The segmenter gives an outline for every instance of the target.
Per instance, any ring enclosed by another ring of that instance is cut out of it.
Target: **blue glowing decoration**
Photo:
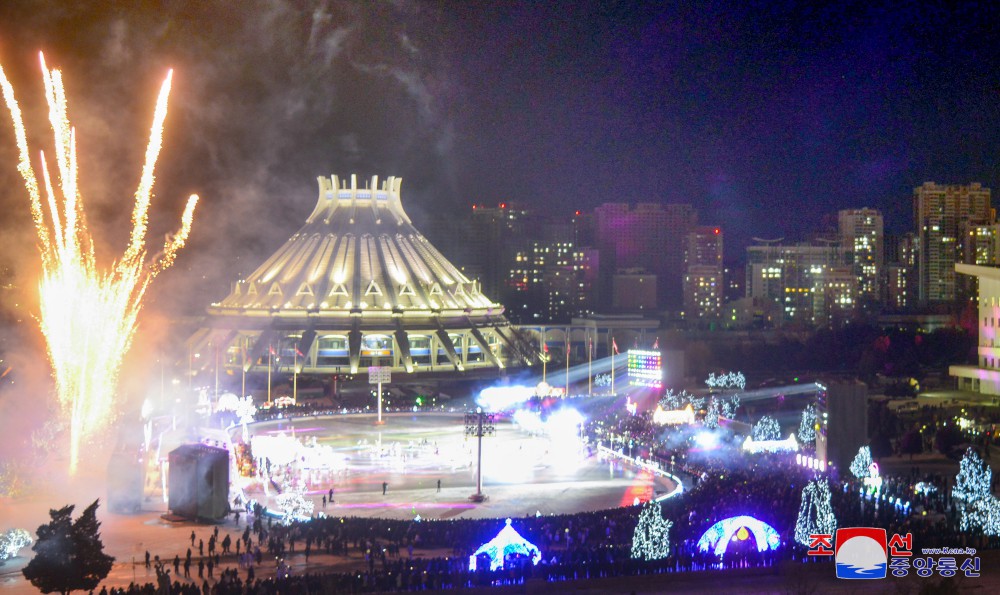
[[[747,528],[755,539],[758,551],[762,552],[768,549],[775,550],[780,546],[780,538],[776,530],[768,524],[749,516],[738,516],[727,518],[712,525],[701,537],[698,542],[699,551],[707,551],[712,550],[716,556],[723,556],[730,542],[741,528]]]
[[[631,349],[627,353],[627,366],[630,384],[634,386],[641,386],[661,388],[663,384],[663,376],[661,355],[659,351],[651,351]]]
[[[529,557],[534,565],[538,564],[541,559],[541,552],[536,546],[525,539],[515,530],[511,526],[511,519],[507,518],[505,527],[490,541],[482,545],[470,558],[469,570],[476,571],[476,558],[483,553],[490,557],[490,570],[494,571],[503,567],[506,556],[513,554],[517,554]]]

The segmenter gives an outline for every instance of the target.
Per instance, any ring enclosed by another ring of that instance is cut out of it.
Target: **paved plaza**
[[[610,509],[674,489],[673,482],[621,463],[604,460],[576,445],[529,434],[507,422],[498,422],[496,436],[483,438],[483,490],[489,499],[479,504],[468,499],[476,491],[476,439],[466,437],[463,414],[407,414],[395,413],[384,416],[386,424],[376,427],[374,415],[341,415],[262,422],[249,427],[252,435],[293,437],[301,443],[329,448],[335,458],[329,469],[306,470],[296,475],[308,480],[307,492],[317,511],[328,515],[412,519],[499,518]],[[134,579],[145,583],[156,578],[142,563],[146,551],[170,561],[176,554],[184,558],[192,531],[206,543],[214,527],[185,522],[173,523],[160,518],[167,510],[153,477],[150,494],[140,514],[125,516],[108,512],[99,456],[94,456],[90,466],[71,479],[54,474],[43,480],[31,495],[12,501],[0,501],[0,529],[17,526],[32,532],[48,520],[48,509],[76,503],[76,515],[95,498],[103,499],[98,513],[106,551],[117,559],[106,585],[124,586]],[[0,593],[36,593],[19,572],[26,560],[23,556],[0,566]],[[353,568],[363,560],[324,556],[311,556],[308,566],[301,555],[291,558],[293,572]],[[266,495],[261,482],[250,482],[246,495],[274,508],[274,487]],[[241,535],[246,517],[241,518],[239,528],[232,517],[218,526],[221,534]],[[321,497],[334,487],[334,503],[323,507]],[[273,574],[274,561],[268,561],[258,576]],[[223,567],[237,565],[234,557],[223,558]],[[447,553],[417,551],[415,555],[443,555]],[[388,484],[383,496],[382,483]]]

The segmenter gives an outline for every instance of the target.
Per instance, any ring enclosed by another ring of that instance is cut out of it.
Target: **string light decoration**
[[[640,513],[637,525],[634,531],[632,544],[631,555],[633,559],[655,560],[669,557],[669,532],[673,523],[663,517],[660,503],[655,501],[648,501]]]
[[[314,504],[311,500],[306,499],[304,486],[285,486],[285,491],[274,498],[283,515],[281,521],[287,525],[297,520],[309,520],[313,514]]]
[[[969,505],[983,499],[992,498],[991,488],[992,476],[992,471],[981,459],[975,450],[968,448],[961,461],[959,473],[957,474],[955,484],[952,490],[953,498],[963,500]]]
[[[730,419],[734,419],[740,403],[740,399],[739,395],[734,395],[728,399],[723,399],[721,403],[721,415],[726,418]]]
[[[981,498],[968,505],[961,508],[960,530],[964,531],[977,530],[988,536],[1000,535],[1000,500],[992,496]]]
[[[873,462],[869,446],[862,446],[855,457],[850,466],[850,470],[853,475],[859,479],[870,477],[870,468]]]
[[[772,441],[780,439],[780,425],[774,418],[764,415],[753,427],[751,433],[754,442]]]
[[[832,534],[836,532],[837,522],[831,504],[831,493],[826,479],[819,480],[809,481],[802,491],[800,508],[795,527],[795,541],[807,547],[811,544],[810,534]]]
[[[748,436],[743,444],[743,449],[748,452],[753,453],[767,452],[771,453],[784,452],[793,452],[797,451],[799,446],[795,438],[794,434],[789,434],[788,438],[783,440],[769,440],[755,441],[752,437]]]
[[[756,543],[758,551],[762,552],[768,549],[777,550],[780,545],[780,537],[776,530],[768,524],[753,517],[744,515],[724,519],[711,526],[700,538],[697,544],[699,550],[705,552],[712,551],[715,555],[720,557],[724,554],[729,543],[735,537],[740,540],[746,540],[752,535]]]
[[[815,405],[811,403],[802,410],[800,424],[798,432],[798,438],[801,443],[806,443],[814,441],[816,437],[816,426],[817,418]]]
[[[484,554],[490,557],[490,570],[494,571],[504,566],[504,561],[508,555],[513,554],[521,555],[530,558],[533,565],[537,565],[541,559],[541,554],[539,549],[520,535],[511,525],[511,519],[507,518],[506,524],[494,538],[481,546],[476,551],[469,559],[469,570],[474,572],[477,568],[477,557]]]
[[[16,557],[20,549],[24,548],[32,544],[32,540],[29,532],[23,529],[11,529],[0,535],[0,561],[11,558]]]
[[[711,388],[718,388],[723,389],[730,388],[744,390],[746,382],[745,376],[740,372],[730,372],[718,375],[717,377],[713,371],[705,381],[705,384]]]

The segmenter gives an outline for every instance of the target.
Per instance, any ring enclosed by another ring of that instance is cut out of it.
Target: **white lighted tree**
[[[720,407],[717,399],[712,398],[709,402],[703,422],[705,427],[713,429],[719,426]]]
[[[859,479],[863,479],[870,476],[870,468],[873,462],[869,446],[866,445],[861,447],[850,466],[850,470],[853,475]]]
[[[634,532],[631,553],[631,557],[637,559],[652,560],[666,558],[669,554],[669,531],[673,523],[663,517],[660,503],[650,500],[643,508],[639,516],[638,523]]]
[[[803,443],[814,441],[816,437],[815,425],[817,420],[816,409],[814,404],[810,403],[804,409],[801,414],[800,426],[798,432],[798,440]]]
[[[1000,535],[1000,500],[993,496],[989,496],[977,500],[961,508],[960,528],[963,532],[972,530],[979,531],[986,535],[993,536]]]
[[[32,544],[33,541],[29,532],[23,529],[11,529],[0,535],[0,561],[17,556],[20,549],[24,548]]]
[[[293,521],[311,517],[314,509],[314,503],[305,497],[305,489],[304,485],[292,486],[286,484],[284,492],[275,498],[278,508],[283,512],[282,523],[289,524]]]
[[[813,481],[809,481],[802,491],[800,508],[795,528],[795,540],[802,545],[809,546],[812,541],[808,538],[812,534],[833,534],[836,530],[837,524],[831,504],[831,494],[826,478]]]
[[[965,501],[970,504],[982,499],[992,498],[991,489],[992,471],[980,458],[976,451],[970,448],[966,452],[960,464],[960,468],[952,492],[953,498]]]
[[[780,426],[774,418],[765,415],[753,426],[751,434],[754,442],[776,440],[780,439]]]

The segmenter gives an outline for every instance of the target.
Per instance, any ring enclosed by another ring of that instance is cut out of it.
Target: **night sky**
[[[430,218],[478,203],[514,202],[556,214],[590,209],[604,202],[687,202],[696,206],[702,222],[726,229],[728,260],[741,260],[750,237],[797,239],[819,228],[838,208],[881,208],[891,232],[910,229],[912,188],[929,179],[942,183],[980,182],[1000,190],[997,156],[1000,139],[1000,10],[987,4],[859,3],[817,8],[808,3],[650,2],[46,2],[0,2],[0,61],[15,85],[35,150],[49,147],[36,52],[44,50],[50,65],[64,69],[71,121],[78,126],[83,194],[91,224],[116,253],[123,248],[156,94],[168,67],[176,69],[152,212],[153,240],[176,227],[187,193],[202,195],[189,248],[154,286],[156,293],[197,309],[224,296],[231,281],[253,269],[303,223],[316,201],[318,175],[402,176],[404,206],[421,229]],[[28,277],[36,260],[26,194],[20,186],[9,118],[0,119],[0,190],[3,257]]]

